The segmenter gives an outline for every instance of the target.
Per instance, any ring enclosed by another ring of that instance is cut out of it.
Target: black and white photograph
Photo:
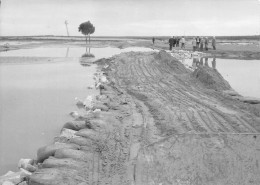
[[[0,185],[260,185],[260,0],[0,0]]]

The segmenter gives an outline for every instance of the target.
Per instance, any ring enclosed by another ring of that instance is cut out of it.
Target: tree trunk
[[[90,33],[89,35],[89,44],[90,42]]]
[[[85,35],[86,41],[86,45],[87,43],[87,35]]]

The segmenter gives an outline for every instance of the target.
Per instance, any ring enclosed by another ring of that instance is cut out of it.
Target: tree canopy
[[[95,32],[95,28],[91,22],[89,21],[85,22],[80,24],[78,29],[80,30],[78,31],[85,35],[89,35],[94,33]]]

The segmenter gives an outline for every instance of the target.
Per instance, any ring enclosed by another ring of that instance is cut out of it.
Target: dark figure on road
[[[208,51],[208,44],[209,42],[208,37],[205,37],[205,50]]]
[[[199,49],[200,41],[200,37],[197,37],[196,40],[196,48]]]
[[[175,37],[173,37],[169,39],[169,49],[171,52],[173,45],[173,38]]]
[[[177,42],[177,39],[176,41],[177,37],[173,37],[173,47],[175,47]]]
[[[203,37],[200,39],[200,51],[203,51],[204,43],[205,41]]]
[[[180,37],[176,37],[176,47],[179,47]]]
[[[154,36],[152,39],[153,45],[155,41],[155,40]]]

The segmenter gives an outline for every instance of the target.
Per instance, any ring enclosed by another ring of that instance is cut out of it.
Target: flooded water
[[[89,48],[77,47],[59,48],[44,47],[40,48],[26,49],[17,50],[13,50],[6,52],[0,52],[0,56],[6,56],[25,57],[23,56],[30,57],[80,57],[84,54],[86,53],[90,53],[94,55],[96,59],[101,58],[109,57],[116,54],[120,54],[121,52],[136,51],[153,51],[153,50],[149,48],[137,47],[133,47],[122,49],[109,47],[103,48]]]
[[[224,78],[226,80],[230,83],[231,87],[240,94],[244,96],[248,96],[260,98],[260,61],[258,60],[242,60],[228,59],[208,58],[204,58],[198,59],[194,58],[192,59],[187,59],[183,61],[184,63],[193,68],[197,67],[196,66],[196,63],[200,65],[207,65],[216,69],[217,69]]]
[[[37,150],[40,146],[44,146],[52,141],[54,136],[58,134],[63,124],[71,119],[68,115],[71,111],[76,110],[74,97],[84,98],[88,95],[97,93],[93,90],[88,90],[87,87],[94,84],[93,75],[96,70],[96,66],[82,67],[76,59],[70,61],[55,63],[28,64],[24,65],[17,64],[13,65],[1,65],[0,68],[0,129],[0,175],[8,170],[15,170],[15,166],[21,157],[28,158],[34,158]]]
[[[59,134],[61,128],[65,122],[72,120],[69,114],[72,111],[77,110],[75,98],[83,99],[89,95],[99,93],[95,90],[91,90],[86,87],[94,85],[93,76],[97,69],[95,65],[87,67],[80,62],[80,57],[86,53],[86,48],[79,47],[71,48],[55,48],[41,48],[14,50],[0,53],[0,147],[0,176],[10,170],[17,171],[17,164],[20,158],[35,158],[37,149],[52,142],[54,137]],[[92,60],[100,58],[107,57],[127,51],[151,51],[151,49],[143,48],[130,48],[121,50],[117,48],[111,48],[88,48],[87,52],[95,56]],[[47,60],[40,57],[56,57]],[[39,57],[35,62],[35,57]]]

